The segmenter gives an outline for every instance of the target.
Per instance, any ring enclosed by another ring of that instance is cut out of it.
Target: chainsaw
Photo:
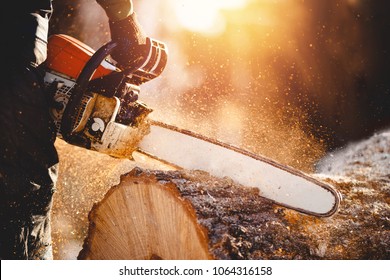
[[[217,177],[229,177],[234,181],[245,186],[258,188],[261,196],[266,198],[281,206],[306,214],[321,217],[329,217],[337,212],[341,199],[341,194],[330,185],[289,166],[281,164],[264,156],[255,154],[237,147],[203,135],[152,119],[148,116],[153,110],[139,99],[141,85],[160,76],[166,66],[168,53],[166,45],[162,42],[148,37],[146,45],[148,55],[141,61],[128,69],[119,68],[110,56],[117,44],[111,41],[103,45],[97,51],[75,38],[62,34],[49,36],[48,47],[48,57],[45,64],[45,85],[52,101],[51,112],[57,131],[57,136],[70,144],[110,155],[119,158],[132,158],[132,154],[136,151],[182,169],[193,170],[203,170]]]

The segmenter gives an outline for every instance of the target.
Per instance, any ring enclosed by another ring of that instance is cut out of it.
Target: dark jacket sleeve
[[[96,0],[102,7],[111,21],[118,21],[124,19],[130,15],[133,11],[133,7],[132,0]]]

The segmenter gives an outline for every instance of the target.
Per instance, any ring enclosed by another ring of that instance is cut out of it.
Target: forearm
[[[107,15],[111,21],[118,21],[124,19],[133,13],[133,7],[132,0],[96,0],[97,3],[100,4],[105,11]]]

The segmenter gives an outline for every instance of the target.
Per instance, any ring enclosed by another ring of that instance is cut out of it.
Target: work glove
[[[146,36],[142,28],[137,19],[137,14],[134,12],[128,16],[124,19],[116,21],[109,20],[109,24],[111,35],[111,40],[117,44],[112,53],[111,52],[111,57],[118,63],[118,67],[124,69],[137,69],[142,65],[146,58],[148,54],[148,49],[146,45]]]

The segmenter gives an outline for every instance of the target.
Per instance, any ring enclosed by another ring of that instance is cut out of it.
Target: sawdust
[[[59,139],[56,142],[56,147],[60,156],[60,173],[54,200],[52,219],[52,235],[54,246],[54,259],[75,259],[82,247],[82,243],[87,233],[88,221],[88,214],[94,204],[102,199],[107,191],[114,185],[118,184],[120,179],[120,175],[128,172],[136,166],[140,166],[165,170],[173,168],[146,157],[139,153],[133,153],[135,160],[114,158],[107,155],[70,145]]]
[[[326,252],[327,258],[344,259],[390,259],[390,135],[390,131],[383,131],[367,139],[351,144],[344,148],[329,154],[318,163],[317,170],[321,177],[332,183],[343,194],[343,199],[339,213],[333,218],[321,224],[318,230],[329,230],[329,236],[321,240],[332,249]]]

